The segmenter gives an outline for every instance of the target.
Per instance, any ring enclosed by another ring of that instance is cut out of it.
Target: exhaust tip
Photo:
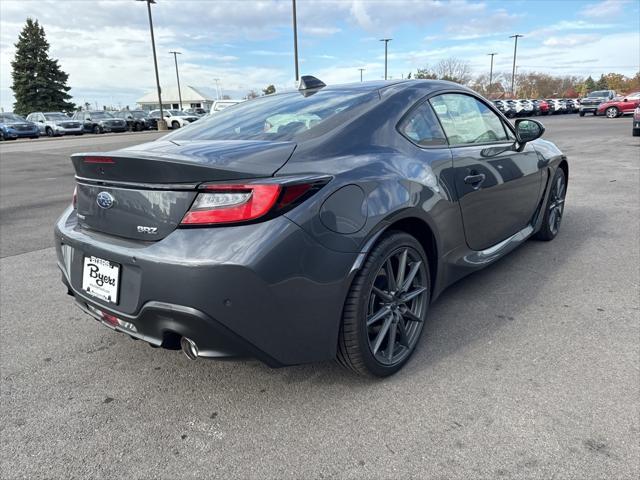
[[[180,343],[182,350],[187,357],[191,360],[196,360],[198,357],[198,347],[194,341],[186,337],[181,337]]]

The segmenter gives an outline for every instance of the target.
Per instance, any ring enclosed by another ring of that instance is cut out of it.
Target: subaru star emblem
[[[112,195],[110,193],[103,191],[98,194],[96,200],[98,206],[104,209],[108,209],[112,207],[114,203],[114,199]]]

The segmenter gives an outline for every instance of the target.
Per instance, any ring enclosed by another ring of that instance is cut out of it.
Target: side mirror
[[[515,123],[516,137],[518,142],[522,145],[528,142],[535,140],[543,135],[545,129],[543,125],[539,122],[535,120],[529,119],[518,119]]]

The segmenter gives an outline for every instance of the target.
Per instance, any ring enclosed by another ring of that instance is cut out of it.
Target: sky
[[[529,71],[599,77],[601,73],[616,72],[631,76],[640,70],[640,2],[636,0],[483,0],[297,0],[300,73],[314,75],[328,84],[359,82],[362,67],[364,80],[378,80],[384,76],[384,46],[379,38],[389,38],[388,75],[395,79],[452,56],[469,62],[474,74],[489,73],[489,53],[496,52],[494,72],[510,72],[513,59],[513,34],[520,33],[517,62],[519,72]],[[165,88],[175,86],[175,68],[170,50],[178,50],[181,85],[192,85],[214,95],[216,77],[223,93],[237,99],[272,84],[279,90],[295,87],[291,0],[158,0],[152,8],[161,83]],[[27,17],[40,20],[51,46],[50,53],[67,73],[75,103],[133,107],[137,99],[155,88],[155,82],[146,3],[132,0],[0,0],[0,107],[10,112],[13,103],[10,62],[15,52],[14,45]]]

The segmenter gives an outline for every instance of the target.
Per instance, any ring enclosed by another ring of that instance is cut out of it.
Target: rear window
[[[312,131],[320,125],[331,121],[344,122],[351,117],[352,110],[379,98],[377,91],[321,90],[307,97],[298,92],[270,95],[235,105],[233,109],[226,109],[204,118],[183,130],[179,130],[167,137],[173,140],[290,140],[301,134]]]

